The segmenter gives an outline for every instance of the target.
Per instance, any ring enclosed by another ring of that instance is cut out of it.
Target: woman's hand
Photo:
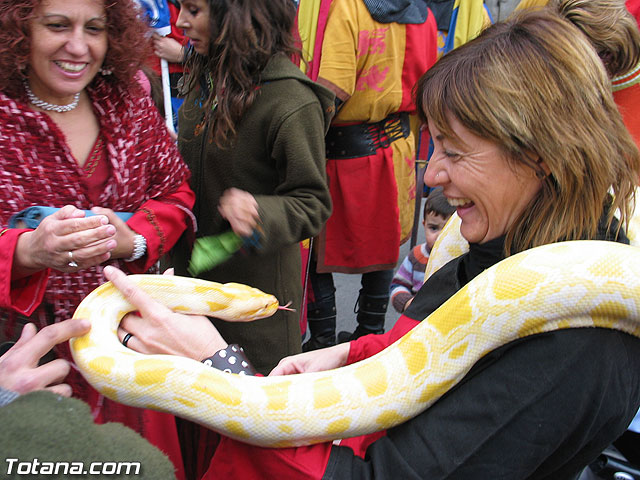
[[[46,217],[35,230],[20,235],[14,256],[13,277],[17,278],[28,275],[47,268],[51,268],[65,272],[73,272],[99,264],[109,259],[117,244],[115,239],[116,229],[113,225],[109,225],[108,217],[101,215],[85,217],[84,212],[71,205],[67,205],[51,215]],[[68,266],[73,261],[78,266]]]
[[[86,334],[91,329],[88,320],[78,319],[71,319],[47,326],[37,333],[35,325],[27,324],[23,329],[20,337],[16,344],[0,357],[0,387],[22,394],[37,390],[48,390],[67,397],[71,395],[71,386],[61,383],[68,374],[70,367],[68,362],[62,359],[57,359],[38,367],[39,360],[57,344],[67,341],[71,338]]]
[[[259,220],[258,205],[253,195],[248,192],[234,188],[225,191],[220,199],[218,209],[220,213],[230,224],[233,231],[240,236],[247,237],[251,236]]]
[[[172,63],[182,63],[184,56],[183,46],[179,42],[172,38],[153,33],[153,46],[155,55]]]
[[[96,215],[103,215],[107,217],[110,224],[115,227],[116,233],[114,237],[117,243],[117,244],[111,253],[111,258],[129,258],[132,256],[134,249],[134,238],[137,233],[133,230],[111,209],[100,207],[93,207],[92,210]]]
[[[127,347],[144,354],[167,354],[183,356],[200,361],[228,345],[208,318],[204,316],[179,314],[172,311],[165,306],[157,302],[131,282],[123,272],[112,266],[106,266],[103,271],[107,280],[111,281],[123,295],[138,311],[140,315],[129,314],[123,318],[118,329],[118,336],[121,342],[128,333],[132,334],[127,343]]]
[[[269,376],[286,375],[329,370],[341,367],[346,364],[350,349],[350,343],[348,342],[329,347],[283,358],[273,370],[269,374]]]

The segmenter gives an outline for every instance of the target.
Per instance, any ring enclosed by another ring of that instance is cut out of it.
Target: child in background
[[[415,246],[402,262],[391,283],[390,292],[392,304],[396,311],[400,313],[405,311],[424,282],[424,275],[430,252],[444,226],[455,210],[444,197],[442,188],[438,187],[431,190],[425,203],[423,214],[423,224],[425,231],[426,242]]]

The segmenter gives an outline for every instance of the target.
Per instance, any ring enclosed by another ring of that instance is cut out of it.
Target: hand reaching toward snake
[[[70,367],[68,362],[62,359],[57,359],[43,365],[38,365],[40,359],[50,351],[57,344],[66,342],[69,338],[85,334],[89,331],[91,325],[88,321],[80,319],[72,319],[47,326],[37,333],[35,325],[30,323],[24,326],[20,338],[7,352],[0,357],[0,387],[21,394],[37,390],[49,390],[59,395],[71,396],[71,387],[63,382],[69,371]]]
[[[303,353],[287,357],[281,360],[275,368],[270,372],[269,376],[288,375],[303,373],[317,372],[335,369],[346,365],[351,343],[347,342],[330,347]]]

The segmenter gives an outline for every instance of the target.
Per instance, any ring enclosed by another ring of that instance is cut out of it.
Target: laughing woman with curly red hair
[[[0,188],[0,340],[16,340],[24,323],[32,322],[41,327],[71,316],[82,298],[103,281],[102,269],[105,264],[118,265],[133,274],[148,271],[190,225],[194,196],[188,185],[189,173],[149,97],[138,86],[134,77],[150,49],[145,39],[147,29],[133,0],[0,0],[0,146],[2,150]],[[89,403],[98,422],[118,421],[132,427],[172,456],[176,466],[181,461],[172,417],[126,407],[104,400],[76,373],[67,380],[75,395]],[[36,228],[9,228],[10,217],[23,209],[38,205],[63,208],[43,220]],[[58,358],[71,359],[66,344],[54,353]],[[126,223],[115,212],[132,213]],[[92,210],[96,215],[86,216],[85,210]]]

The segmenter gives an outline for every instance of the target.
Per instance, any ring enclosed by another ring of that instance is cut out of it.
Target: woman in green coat
[[[253,1],[225,0],[183,0],[177,24],[190,39],[191,47],[185,68],[190,73],[184,78],[183,87],[186,98],[179,114],[179,148],[192,173],[192,185],[197,197],[194,209],[199,237],[216,235],[230,230],[243,237],[259,234],[257,245],[241,251],[224,263],[198,276],[207,280],[248,284],[276,296],[282,304],[291,303],[292,311],[279,311],[271,318],[251,323],[227,323],[213,319],[214,324],[230,342],[243,344],[257,370],[266,374],[285,356],[301,351],[299,317],[302,301],[300,242],[317,234],[330,214],[331,202],[326,181],[324,137],[334,110],[334,96],[330,91],[308,79],[290,59],[296,50],[292,33],[296,11],[292,0]],[[192,246],[186,238],[177,247],[173,260],[177,275],[186,275]]]

